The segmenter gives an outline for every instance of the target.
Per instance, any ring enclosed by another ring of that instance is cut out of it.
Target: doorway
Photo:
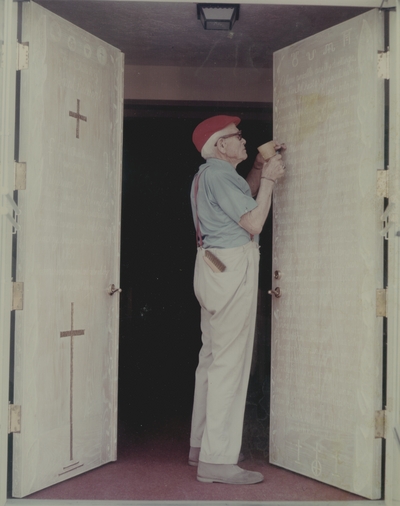
[[[196,253],[195,236],[189,198],[191,182],[203,160],[192,144],[191,135],[196,125],[204,118],[219,113],[237,115],[243,118],[240,126],[246,139],[249,156],[237,169],[244,178],[251,168],[259,145],[272,137],[271,111],[264,108],[255,113],[237,106],[186,107],[178,113],[173,106],[147,109],[129,108],[129,114],[135,113],[135,117],[129,116],[125,118],[124,133],[121,268],[121,288],[120,383],[119,393],[120,421],[139,431],[155,424],[163,424],[167,419],[181,417],[190,423],[194,384],[194,373],[201,344],[198,301],[194,298],[192,283],[194,262]],[[259,320],[249,394],[249,405],[265,424],[268,417],[269,368],[268,347],[270,340],[268,320],[269,304],[266,294],[269,288],[271,256],[271,220],[268,220],[261,241],[262,258],[260,272]],[[259,430],[257,446],[267,451],[268,432]],[[256,437],[254,427],[248,431],[248,445]]]
[[[152,311],[152,306],[148,306],[147,302],[141,309],[144,311],[140,311],[141,316],[145,315],[150,312]],[[141,382],[140,378],[137,382],[138,383],[139,383],[141,387],[141,392],[146,392],[147,388],[147,385]],[[170,404],[169,400],[166,400],[162,394],[158,398],[163,400],[165,404],[166,405],[170,406]],[[130,304],[131,310],[135,309],[134,308],[133,303],[133,291],[131,297],[132,302],[130,303],[128,301],[128,305]],[[161,402],[161,406],[158,401],[158,399],[155,404],[155,405],[159,407],[161,412],[161,410],[163,406]],[[159,375],[159,379],[163,377],[162,375]],[[159,365],[156,361],[155,366]],[[146,399],[149,396],[145,395]],[[154,358],[151,353],[152,358]],[[155,340],[154,343],[156,343],[157,344]],[[155,407],[155,411],[157,410]],[[181,366],[181,364],[178,365]],[[175,392],[178,393],[180,392]]]

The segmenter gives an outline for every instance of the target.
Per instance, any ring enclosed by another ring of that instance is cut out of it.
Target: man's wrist
[[[264,164],[260,163],[259,165],[256,161],[253,165],[253,169],[259,171],[261,171],[263,167]]]

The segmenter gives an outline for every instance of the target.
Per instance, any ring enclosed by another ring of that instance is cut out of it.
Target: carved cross
[[[74,118],[77,120],[76,129],[76,138],[79,138],[79,121],[81,120],[87,122],[87,117],[80,114],[80,101],[81,100],[77,99],[77,112],[69,111],[69,116]]]
[[[70,330],[60,332],[60,338],[71,337],[70,344],[70,460],[73,461],[73,386],[74,368],[73,369],[74,362],[74,337],[84,335],[84,330],[74,330],[74,304],[72,301],[71,306],[71,326]]]

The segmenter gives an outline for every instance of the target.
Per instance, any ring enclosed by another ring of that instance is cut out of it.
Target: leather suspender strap
[[[205,171],[208,167],[209,166],[206,166],[201,173],[197,174],[194,184],[194,198],[196,214],[196,242],[197,246],[201,247],[203,246],[203,242],[200,227],[197,204],[197,197],[199,186],[199,181],[200,177]]]

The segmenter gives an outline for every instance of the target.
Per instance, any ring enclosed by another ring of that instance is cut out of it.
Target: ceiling
[[[300,6],[245,4],[240,6],[240,16],[232,31],[205,31],[197,18],[196,3],[103,1],[83,0],[36,0],[36,2],[124,52],[126,64],[138,65],[202,67],[271,68],[273,52],[339,23],[365,12],[368,8],[319,6]]]

